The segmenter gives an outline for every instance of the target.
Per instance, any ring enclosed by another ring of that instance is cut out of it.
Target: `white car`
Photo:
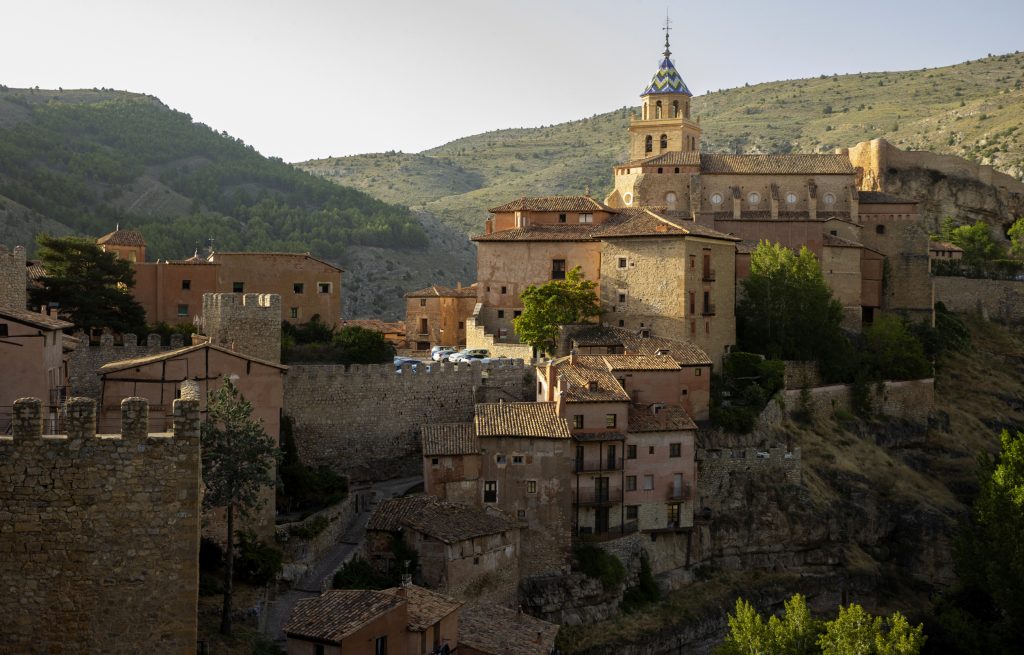
[[[489,357],[489,351],[485,349],[464,349],[464,350],[454,353],[449,357],[448,361],[453,363],[466,362],[474,359],[481,360]]]
[[[442,362],[447,360],[450,356],[456,352],[455,348],[443,346],[436,346],[432,348],[431,354],[431,358],[433,361]]]

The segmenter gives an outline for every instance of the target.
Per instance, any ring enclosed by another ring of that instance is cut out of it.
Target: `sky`
[[[246,141],[262,153],[289,161],[391,150],[418,152],[464,136],[496,129],[550,125],[633,105],[661,61],[666,10],[672,18],[672,57],[694,95],[741,85],[827,74],[928,68],[1024,49],[1024,0],[860,0],[848,3],[831,0],[501,0],[171,0],[0,0],[5,36],[0,42],[0,83],[10,87],[73,88],[106,87],[150,94],[199,121]]]

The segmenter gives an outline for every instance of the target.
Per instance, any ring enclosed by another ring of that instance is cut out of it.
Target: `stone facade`
[[[85,333],[76,333],[75,337],[79,340],[77,347],[69,354],[68,361],[69,386],[73,395],[99,399],[102,388],[101,378],[97,371],[104,365],[115,361],[149,356],[184,347],[184,337],[179,334],[171,335],[169,346],[163,344],[159,334],[150,334],[140,341],[136,335],[129,333],[122,335],[119,345],[112,334],[105,334],[101,336],[98,344],[93,344]]]
[[[475,402],[533,399],[533,371],[520,360],[482,366],[478,363],[459,365],[438,362],[427,373],[423,365],[417,373],[406,365],[399,374],[392,365],[291,365],[285,380],[284,413],[293,419],[295,439],[302,461],[312,466],[325,465],[359,479],[383,479],[421,473],[420,426],[425,423],[472,422]]]
[[[466,348],[488,350],[493,357],[505,357],[527,361],[533,361],[533,348],[529,345],[516,342],[508,342],[507,335],[515,333],[510,327],[506,329],[506,337],[503,341],[499,328],[498,334],[488,333],[487,326],[496,320],[492,318],[490,322],[485,317],[496,316],[497,310],[493,308],[487,308],[477,302],[472,315],[466,319]]]
[[[872,410],[885,416],[921,426],[927,426],[929,416],[934,406],[934,379],[929,378],[918,380],[896,381],[885,381],[870,386]],[[851,398],[851,385],[831,385],[810,389],[811,412],[819,416],[833,416],[840,410],[848,412],[852,411]],[[782,392],[783,405],[790,413],[799,407],[801,389],[792,389]],[[781,422],[784,413],[776,411],[772,406],[777,404],[771,401],[765,411],[772,416],[776,422]],[[770,427],[759,423],[759,429]]]
[[[434,285],[423,289],[405,294],[406,304],[405,326],[409,347],[416,350],[428,350],[433,346],[465,347],[466,341],[466,321],[473,312],[476,302],[476,286],[449,288]]]
[[[26,250],[21,246],[16,246],[13,250],[9,250],[4,246],[0,244],[0,307],[4,307],[24,310],[27,306],[27,293]]]
[[[278,294],[234,293],[208,293],[203,295],[202,334],[210,338],[211,343],[272,363],[280,363],[281,349],[281,298]]]
[[[716,498],[722,497],[721,489],[730,483],[730,477],[737,474],[748,475],[755,474],[770,469],[783,472],[787,483],[796,485],[802,482],[800,448],[795,448],[790,453],[781,447],[772,447],[766,451],[750,448],[744,448],[729,450],[710,450],[698,449],[696,456],[698,467],[698,507],[714,507]]]
[[[934,302],[942,302],[949,311],[977,313],[988,319],[1011,323],[1024,322],[1024,282],[1013,280],[995,280],[937,276],[934,279]]]
[[[97,436],[94,401],[76,397],[67,401],[67,435],[42,437],[41,402],[29,397],[15,403],[14,438],[0,438],[0,578],[4,652],[121,653],[195,653],[197,635],[198,567],[200,496],[199,405],[196,399],[175,400],[173,433],[146,434],[148,407],[144,399],[128,398],[122,402],[122,434]]]

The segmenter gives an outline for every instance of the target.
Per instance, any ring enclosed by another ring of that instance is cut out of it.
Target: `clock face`
[[[759,193],[755,192],[751,192],[748,196],[748,202],[752,205],[757,205],[760,201],[760,197]]]
[[[723,199],[722,195],[718,193],[715,193],[711,196],[711,200],[712,204],[716,205],[720,205],[721,204]]]
[[[795,204],[797,201],[797,197],[795,193],[788,193],[786,197],[786,200],[788,204]]]
[[[827,205],[831,205],[835,203],[835,195],[831,193],[826,193],[823,197],[823,202]]]

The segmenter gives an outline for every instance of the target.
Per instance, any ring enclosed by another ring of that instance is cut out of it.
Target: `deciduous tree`
[[[576,267],[568,272],[564,280],[553,280],[540,286],[530,285],[521,295],[523,313],[512,322],[520,340],[543,352],[553,352],[557,340],[559,326],[585,322],[600,315],[600,304],[596,294],[596,283],[583,277],[580,267]]]

